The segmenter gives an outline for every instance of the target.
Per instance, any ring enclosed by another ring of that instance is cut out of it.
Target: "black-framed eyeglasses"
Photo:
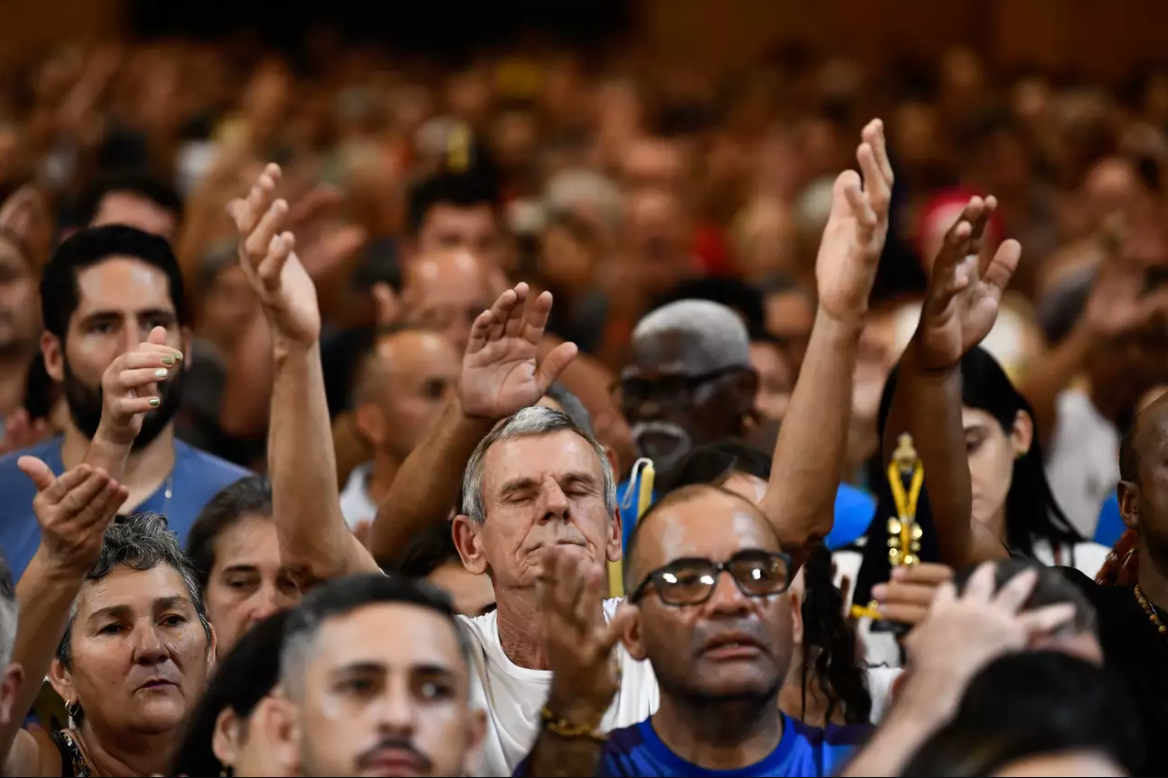
[[[744,368],[735,366],[692,376],[680,374],[668,375],[655,379],[632,378],[621,378],[613,387],[614,392],[619,392],[619,404],[625,409],[634,408],[644,403],[652,401],[666,409],[681,409],[699,401],[698,395],[705,386],[726,376],[742,372]]]
[[[791,557],[781,552],[769,552],[758,550],[748,550],[737,553],[724,563],[702,558],[690,558],[680,559],[649,573],[628,599],[635,604],[642,600],[651,586],[663,603],[672,606],[700,605],[711,598],[721,573],[727,572],[744,596],[763,597],[781,594],[789,589],[791,574]]]

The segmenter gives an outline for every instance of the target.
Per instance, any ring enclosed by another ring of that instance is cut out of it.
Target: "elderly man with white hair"
[[[613,478],[602,447],[558,412],[530,409],[575,355],[575,346],[563,343],[537,363],[538,347],[552,302],[546,293],[528,305],[525,283],[507,291],[475,320],[464,360],[460,390],[426,440],[405,461],[377,519],[380,523],[399,492],[398,484],[428,483],[437,500],[451,501],[461,482],[466,494],[452,530],[465,566],[491,575],[498,604],[495,613],[461,621],[472,643],[477,687],[488,713],[482,773],[510,775],[545,726],[562,733],[597,723],[571,722],[572,711],[546,709],[551,679],[539,592],[542,550],[552,546],[597,568],[621,556],[621,520],[615,504]],[[857,345],[886,231],[892,176],[880,122],[867,125],[857,153],[864,180],[852,170],[841,174],[817,264],[820,305],[802,376],[776,449],[772,479],[760,505],[785,549],[799,563],[806,547],[829,532],[847,435],[847,422]],[[269,217],[250,216],[241,223],[260,225],[244,232],[263,283],[256,283],[275,332],[276,385],[273,398],[271,452],[275,513],[284,563],[311,581],[373,568],[372,556],[349,534],[336,503],[336,485],[316,335],[320,331],[314,295],[285,238],[278,238],[282,205],[269,206],[272,187],[262,187],[245,206]],[[657,686],[649,668],[621,654],[621,685],[599,729],[623,728],[645,718],[657,704]],[[601,609],[601,575],[591,574],[586,594]],[[602,604],[606,619],[619,618],[611,601]]]

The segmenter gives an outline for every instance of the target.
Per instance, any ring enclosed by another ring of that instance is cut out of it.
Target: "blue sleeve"
[[[1107,547],[1113,547],[1123,533],[1126,527],[1122,520],[1119,509],[1117,496],[1114,492],[1102,503],[1094,540],[1098,543]]]
[[[853,543],[866,533],[876,511],[876,502],[867,492],[846,484],[841,484],[838,490],[835,503],[833,528],[824,541],[830,550],[835,550]]]

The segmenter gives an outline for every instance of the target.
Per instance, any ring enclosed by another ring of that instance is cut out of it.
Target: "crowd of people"
[[[597,59],[539,43],[441,64],[319,35],[293,57],[236,45],[171,40],[56,49],[0,76],[0,755],[3,775],[550,775],[554,776],[1159,775],[1168,764],[1155,745],[1168,723],[1168,167],[1168,76],[1150,71],[1121,89],[1037,72],[995,73],[973,51],[954,49],[937,62],[881,68],[792,48],[727,78],[632,51]]]

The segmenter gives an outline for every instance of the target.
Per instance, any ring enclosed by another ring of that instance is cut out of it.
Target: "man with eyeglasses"
[[[541,590],[552,682],[540,737],[518,774],[558,776],[684,776],[720,774],[763,776],[820,776],[833,774],[849,751],[868,733],[869,726],[833,726],[823,730],[792,720],[778,709],[778,695],[790,663],[795,610],[788,589],[795,572],[768,519],[752,502],[716,486],[691,486],[673,492],[647,513],[634,534],[624,569],[630,604],[606,624],[587,590],[596,584],[586,565],[558,549],[546,550]],[[596,729],[619,683],[612,652],[618,639],[633,659],[649,661],[658,682],[660,699],[656,713],[632,726],[600,736]]]

